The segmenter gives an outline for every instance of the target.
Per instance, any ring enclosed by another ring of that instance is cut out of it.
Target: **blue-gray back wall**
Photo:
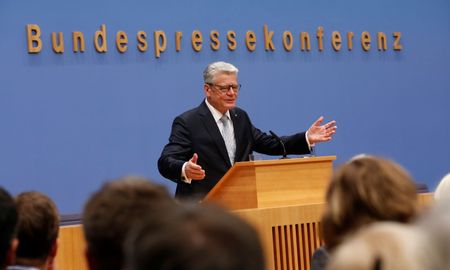
[[[318,145],[317,155],[336,155],[338,164],[359,153],[374,154],[394,159],[407,168],[416,180],[433,189],[441,177],[450,171],[450,2],[446,0],[315,1],[293,0],[269,1],[138,1],[51,1],[1,0],[0,5],[0,184],[15,194],[25,190],[35,189],[46,193],[54,199],[63,213],[79,213],[88,196],[106,180],[130,174],[144,176],[166,185],[173,191],[173,183],[162,178],[157,171],[156,162],[168,138],[173,118],[184,111],[198,105],[203,99],[202,72],[207,63],[218,60],[232,62],[240,69],[239,80],[242,85],[238,105],[246,109],[256,126],[266,131],[270,129],[281,135],[304,130],[321,115],[338,121],[338,132],[332,142]],[[27,53],[27,24],[36,24],[41,28],[42,50],[37,54]],[[108,52],[99,54],[94,47],[94,34],[102,24],[106,25]],[[154,54],[153,32],[161,29],[167,36],[167,48],[158,59]],[[71,33],[79,30],[85,35],[86,48],[84,53],[73,53]],[[50,36],[53,31],[64,33],[65,50],[63,54],[53,53]],[[121,30],[128,34],[128,51],[119,54],[115,44],[116,33]],[[191,44],[191,34],[195,29],[203,34],[203,49],[195,53]],[[274,32],[273,41],[276,51],[265,51],[263,25]],[[311,37],[311,51],[300,51],[299,32],[308,32]],[[137,50],[137,31],[147,32],[148,49],[145,53]],[[376,32],[386,32],[389,48],[385,51],[377,51]],[[283,49],[282,36],[284,31],[291,31],[295,41],[291,52]],[[246,31],[254,31],[256,35],[256,50],[250,53],[245,44]],[[334,30],[342,34],[342,49],[337,53],[331,46],[331,34]],[[371,48],[367,53],[361,48],[360,35],[364,30],[371,34]],[[221,45],[218,51],[211,50],[209,33],[217,29]],[[324,28],[324,50],[318,51],[316,32],[319,25]],[[235,51],[228,50],[227,31],[235,31],[237,46]],[[402,32],[401,51],[393,51],[393,32]],[[354,32],[353,50],[347,50],[346,32]],[[182,31],[181,50],[177,52],[175,46],[175,34]]]

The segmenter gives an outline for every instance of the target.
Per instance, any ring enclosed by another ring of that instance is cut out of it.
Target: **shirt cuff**
[[[305,134],[305,139],[307,143],[309,150],[312,151],[312,149],[315,145],[316,144],[311,144],[308,139],[308,131],[306,131]]]
[[[186,183],[191,184],[192,179],[191,179],[187,177],[185,172],[185,168],[188,162],[185,162],[182,167],[181,176],[181,181],[185,182]]]

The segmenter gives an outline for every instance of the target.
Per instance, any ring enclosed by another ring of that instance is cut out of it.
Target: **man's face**
[[[235,107],[238,94],[238,90],[234,90],[237,86],[238,88],[237,75],[235,74],[220,73],[215,76],[213,84],[205,84],[204,87],[205,94],[207,98],[209,103],[215,108],[223,114],[227,111]]]

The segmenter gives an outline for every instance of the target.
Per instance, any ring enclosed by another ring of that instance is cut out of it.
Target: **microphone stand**
[[[287,157],[288,159],[286,150],[283,140],[272,131],[271,130],[269,131],[270,133],[274,138],[278,140],[281,145],[283,149],[283,155],[281,159],[286,159]]]

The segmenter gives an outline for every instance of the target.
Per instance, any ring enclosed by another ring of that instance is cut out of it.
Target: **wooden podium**
[[[325,156],[323,157],[315,157],[241,162],[237,162],[224,176],[214,188],[205,197],[204,201],[213,201],[231,210],[263,208],[320,203],[324,202],[324,192],[332,173],[332,163],[336,156]]]
[[[334,156],[324,156],[316,157],[270,160],[262,160],[236,163],[224,176],[214,188],[205,197],[204,202],[213,202],[231,210],[251,223],[259,232],[266,256],[268,270],[289,269],[310,269],[310,258],[314,250],[323,243],[319,228],[321,216],[325,200],[325,191],[332,173]]]

